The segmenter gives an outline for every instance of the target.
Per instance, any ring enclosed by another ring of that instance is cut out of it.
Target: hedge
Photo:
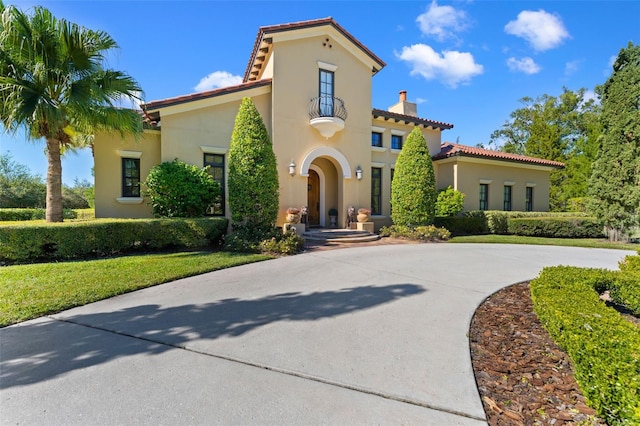
[[[471,213],[463,213],[462,215],[445,217],[436,217],[434,221],[434,226],[445,228],[450,231],[453,236],[464,235],[480,235],[489,233],[489,229],[487,219],[483,214]]]
[[[198,248],[216,245],[222,240],[227,228],[227,218],[199,218],[197,219],[106,219],[84,222],[67,222],[51,224],[11,225],[0,227],[0,262],[9,263],[19,263],[99,257],[131,252],[181,248]]]
[[[527,236],[565,238],[598,238],[603,236],[603,228],[595,218],[583,217],[530,217],[528,218],[509,218],[507,227],[509,234]]]
[[[538,277],[530,283],[535,312],[552,337],[569,355],[574,365],[576,379],[589,403],[609,425],[640,424],[640,328],[623,318],[618,312],[607,306],[600,300],[598,292],[614,287],[618,273],[611,271],[562,266],[544,269]]]
[[[45,220],[45,209],[41,208],[4,208],[0,210],[0,221],[18,221],[41,220]],[[74,210],[70,209],[63,209],[63,219],[75,219],[78,217],[78,213]],[[82,209],[79,211],[83,211],[87,209]]]

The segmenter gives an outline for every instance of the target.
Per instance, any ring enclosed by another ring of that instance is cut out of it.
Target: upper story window
[[[403,136],[399,135],[392,134],[391,139],[391,149],[401,150],[402,148],[403,140]]]
[[[323,69],[319,69],[319,92],[320,100],[319,104],[321,116],[332,117],[334,108],[333,106],[334,102],[334,79],[335,75],[333,71]]]
[[[371,146],[376,147],[382,147],[382,133],[378,132],[372,132]]]
[[[140,197],[140,158],[122,158],[122,197]]]

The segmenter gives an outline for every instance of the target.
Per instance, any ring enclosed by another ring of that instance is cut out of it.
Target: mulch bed
[[[471,355],[476,380],[489,425],[604,425],[603,421],[595,416],[595,411],[586,405],[585,400],[575,380],[568,356],[556,345],[541,324],[533,310],[528,283],[521,283],[506,288],[489,297],[477,310],[472,321],[470,332]]]

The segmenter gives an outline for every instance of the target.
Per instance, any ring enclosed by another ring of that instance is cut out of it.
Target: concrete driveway
[[[628,251],[537,246],[465,244],[409,244],[320,251],[214,272],[131,293],[0,330],[0,419],[2,424],[173,424],[275,425],[290,424],[378,424],[475,425],[486,424],[471,365],[467,333],[474,310],[487,296],[507,285],[534,278],[544,266],[564,264],[614,269]]]

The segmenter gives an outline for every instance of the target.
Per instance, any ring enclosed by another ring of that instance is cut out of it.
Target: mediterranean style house
[[[407,101],[406,91],[400,91],[398,103],[385,110],[372,108],[372,79],[386,64],[330,17],[314,20],[259,28],[242,83],[238,85],[150,102],[142,106],[146,124],[143,137],[137,140],[106,134],[96,135],[94,146],[95,166],[95,217],[152,217],[152,209],[141,195],[140,185],[154,165],[176,159],[201,166],[210,166],[210,172],[221,185],[224,194],[210,206],[208,214],[230,216],[225,185],[228,167],[227,154],[236,115],[242,98],[250,97],[263,117],[276,155],[280,186],[279,224],[283,224],[286,208],[308,206],[310,226],[329,226],[329,209],[338,210],[338,224],[343,223],[349,206],[370,208],[376,228],[391,223],[391,184],[395,164],[405,138],[416,126],[422,131],[433,159],[438,188],[452,187],[466,194],[465,210],[549,210],[549,173],[561,163],[443,142],[441,133],[454,125],[418,117],[417,104]]]

